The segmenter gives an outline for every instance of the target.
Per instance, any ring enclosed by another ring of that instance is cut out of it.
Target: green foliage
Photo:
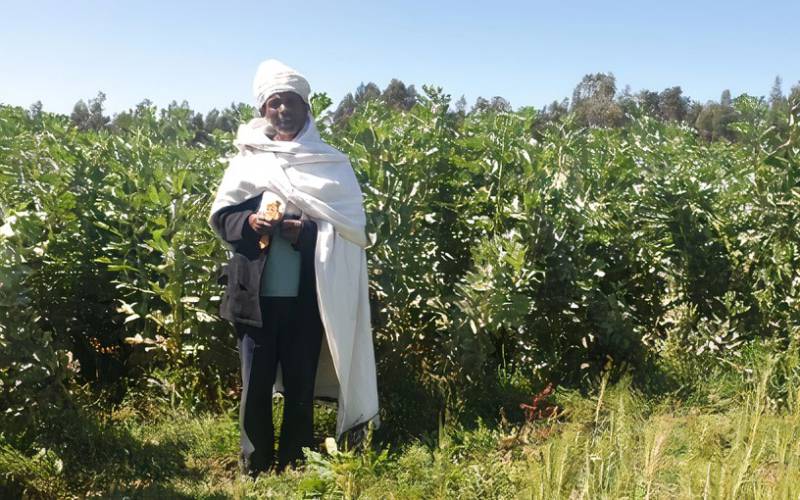
[[[613,74],[596,73],[585,75],[582,80],[573,91],[572,106],[578,122],[585,126],[592,126],[611,127],[620,125],[623,120],[623,112],[619,105],[614,99],[616,92],[616,81]]]
[[[795,348],[777,355],[769,345],[746,350],[740,369],[720,368],[704,383],[705,401],[684,402],[674,398],[649,399],[624,380],[611,385],[606,378],[585,396],[574,390],[557,389],[551,400],[560,409],[557,417],[514,425],[487,426],[480,422],[470,431],[451,424],[442,427],[434,438],[412,441],[399,447],[381,448],[367,441],[361,450],[323,451],[321,447],[307,450],[307,465],[280,475],[262,474],[256,481],[236,475],[237,425],[235,410],[210,416],[162,406],[143,411],[150,402],[136,399],[114,411],[99,427],[71,417],[63,420],[65,445],[23,452],[0,441],[0,492],[4,497],[53,498],[115,497],[154,498],[501,498],[680,498],[795,498],[800,480],[800,356]],[[333,420],[316,428],[319,443],[334,428]]]
[[[0,208],[0,215],[3,223],[0,227],[0,410],[0,429],[16,442],[27,442],[41,430],[42,421],[46,416],[54,414],[68,402],[67,384],[71,374],[69,367],[70,355],[64,348],[69,346],[42,325],[42,310],[36,307],[33,288],[40,268],[40,257],[44,251],[42,238],[46,231],[45,216],[40,207],[4,204]],[[22,110],[6,110],[0,118],[0,148],[8,149],[21,146],[11,142],[15,128],[25,126],[27,117]],[[0,175],[6,175],[7,166]]]
[[[442,420],[496,419],[498,406],[513,406],[513,384],[527,391],[551,383],[588,390],[606,376],[632,375],[634,386],[685,387],[719,364],[737,364],[744,348],[755,339],[768,339],[779,347],[791,344],[800,332],[800,223],[800,129],[797,104],[787,107],[783,127],[771,127],[765,102],[744,96],[730,103],[725,125],[738,141],[703,142],[688,126],[638,115],[623,128],[582,128],[579,113],[545,120],[530,109],[512,112],[503,104],[470,114],[451,112],[449,96],[437,88],[428,87],[401,107],[370,97],[331,129],[328,96],[315,94],[311,106],[324,135],[349,155],[363,188],[368,217],[370,288],[384,422],[392,437],[417,436],[436,429]],[[151,391],[175,406],[220,409],[236,392],[238,375],[232,328],[216,315],[222,287],[216,283],[217,267],[228,257],[205,221],[230,148],[230,131],[203,127],[185,103],[160,110],[145,102],[114,126],[79,131],[66,117],[9,107],[0,107],[0,186],[1,266],[2,402],[20,422],[37,420],[38,407],[65,405],[75,381],[96,383],[113,404],[131,390]],[[612,104],[613,79],[597,74],[578,95],[584,103]],[[241,104],[226,111],[230,124],[252,117],[252,108]],[[675,89],[670,96],[678,107],[680,96]]]
[[[107,116],[103,115],[103,107],[106,97],[103,92],[98,92],[96,98],[90,99],[88,105],[82,99],[75,105],[69,120],[82,131],[93,130],[98,131],[104,129],[108,124],[110,120]]]
[[[326,93],[315,93],[310,97],[311,110],[312,114],[315,118],[319,118],[326,109],[330,107],[333,101]]]

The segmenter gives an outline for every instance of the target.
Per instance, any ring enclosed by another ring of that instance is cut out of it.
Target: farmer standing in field
[[[239,151],[226,168],[210,212],[209,223],[232,253],[220,280],[227,285],[220,307],[220,315],[234,324],[238,339],[243,387],[240,406],[241,470],[254,476],[273,466],[274,434],[272,422],[272,391],[283,391],[284,406],[277,461],[278,471],[302,458],[302,447],[313,446],[313,397],[338,399],[337,436],[371,421],[378,426],[378,400],[368,298],[365,220],[361,191],[348,158],[321,140],[309,107],[310,84],[300,73],[276,60],[266,60],[257,70],[252,90],[261,116],[239,127],[234,143]]]

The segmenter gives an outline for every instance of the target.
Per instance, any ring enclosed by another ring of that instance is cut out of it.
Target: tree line
[[[695,129],[700,136],[709,141],[724,139],[735,140],[735,132],[730,125],[735,122],[752,118],[740,116],[734,107],[730,90],[723,90],[718,101],[711,100],[704,103],[685,95],[681,86],[668,87],[660,91],[644,89],[634,93],[628,85],[619,91],[614,73],[592,73],[584,76],[574,89],[571,96],[538,108],[527,106],[518,110],[536,112],[533,131],[540,130],[549,123],[562,121],[569,115],[577,126],[612,128],[622,127],[635,117],[644,116],[666,122],[682,123]],[[109,116],[105,112],[104,103],[107,95],[99,91],[95,98],[76,102],[69,120],[82,131],[107,129],[117,131],[129,128],[139,118],[150,115],[164,123],[188,123],[194,135],[191,142],[195,144],[207,144],[215,131],[233,132],[244,116],[254,116],[255,111],[248,103],[234,103],[221,110],[215,108],[204,114],[193,110],[185,99],[180,103],[173,101],[165,108],[158,110],[148,98],[131,109]],[[397,110],[408,111],[418,102],[419,96],[415,87],[395,78],[382,90],[375,82],[362,83],[352,92],[345,95],[335,109],[327,112],[327,119],[335,128],[343,126],[358,109],[372,103],[381,103]],[[784,118],[789,110],[790,102],[800,100],[800,81],[784,93],[781,76],[776,76],[770,94],[765,99],[768,111],[763,118],[776,127],[785,127]],[[511,103],[501,96],[478,97],[470,108],[462,96],[450,105],[450,113],[459,117],[479,113],[507,113],[513,111]],[[28,109],[31,116],[42,112],[42,102],[36,102]]]

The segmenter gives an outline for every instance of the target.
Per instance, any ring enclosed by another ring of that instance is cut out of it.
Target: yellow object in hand
[[[280,208],[281,204],[281,200],[277,200],[267,203],[265,209],[259,213],[259,217],[271,223],[279,221],[281,217],[281,213]],[[269,247],[270,240],[270,235],[261,235],[259,239],[259,247],[262,251]]]

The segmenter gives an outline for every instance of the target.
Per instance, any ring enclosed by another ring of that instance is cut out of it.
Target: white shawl
[[[272,141],[265,133],[268,125],[265,119],[257,118],[240,126],[234,143],[239,149],[239,154],[231,158],[218,189],[207,221],[217,234],[221,234],[217,215],[219,210],[259,195],[265,190],[274,192],[306,213],[318,226],[315,256],[317,299],[327,342],[323,342],[315,387],[315,397],[338,398],[337,437],[349,429],[370,420],[379,426],[376,373],[371,329],[365,247],[369,244],[365,234],[365,218],[361,191],[347,156],[322,141],[310,113],[306,125],[293,141]],[[274,390],[282,389],[279,369]]]

